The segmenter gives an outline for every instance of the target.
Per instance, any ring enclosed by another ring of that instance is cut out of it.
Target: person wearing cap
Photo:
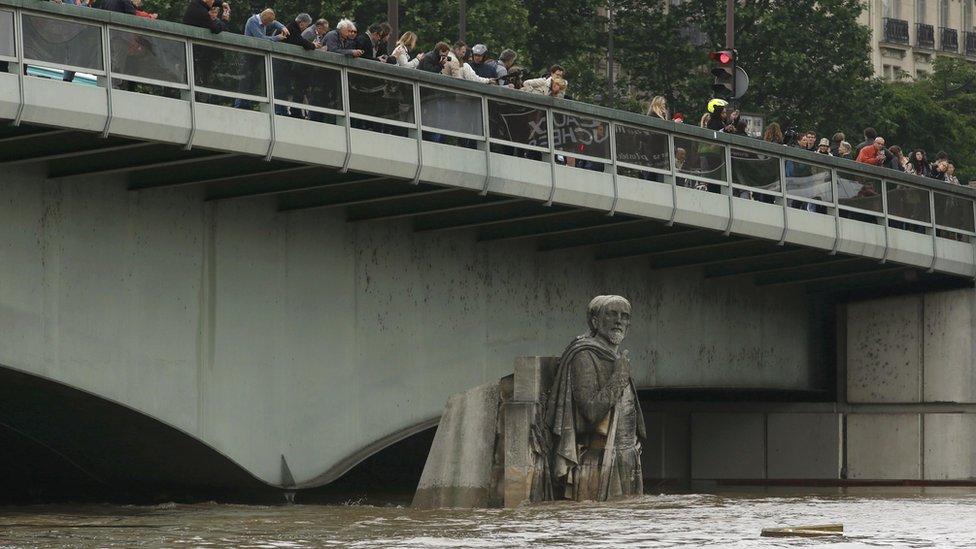
[[[447,53],[447,60],[443,67],[442,73],[446,75],[461,79],[484,83],[493,83],[491,78],[479,76],[473,69],[470,64],[466,62],[468,51],[468,47],[465,42],[460,40],[454,43],[454,48]]]
[[[494,60],[488,58],[487,51],[487,47],[483,44],[476,44],[471,51],[472,56],[469,64],[478,76],[496,80],[504,78],[508,73],[504,65]]]
[[[676,112],[673,117],[673,121],[676,123],[683,123],[685,118],[683,114],[684,113],[679,112]]]
[[[725,109],[728,104],[728,102],[722,99],[716,98],[709,101],[707,105],[707,109],[710,116],[707,124],[707,128],[716,131],[722,131],[727,126]]]
[[[816,152],[820,154],[824,154],[829,156],[833,156],[830,150],[830,140],[825,137],[820,139],[817,147]]]

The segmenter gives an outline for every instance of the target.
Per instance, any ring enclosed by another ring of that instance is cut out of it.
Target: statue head
[[[601,295],[592,299],[587,309],[590,335],[604,340],[612,347],[616,349],[624,339],[630,324],[631,316],[631,306],[628,300],[620,296],[614,295]]]

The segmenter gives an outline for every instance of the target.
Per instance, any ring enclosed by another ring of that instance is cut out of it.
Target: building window
[[[924,24],[926,20],[926,0],[916,0],[916,23]]]
[[[901,19],[901,0],[882,0],[882,17],[892,19]]]
[[[963,20],[962,25],[963,30],[967,32],[973,32],[973,23],[972,19],[973,11],[973,0],[963,0],[962,17]]]
[[[901,0],[891,0],[892,18],[897,19],[901,19]]]
[[[939,13],[939,27],[948,27],[949,13],[949,0],[940,0]]]

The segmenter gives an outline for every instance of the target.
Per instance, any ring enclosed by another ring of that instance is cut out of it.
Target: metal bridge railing
[[[115,89],[173,96],[189,102],[192,122],[199,103],[231,105],[268,112],[272,143],[267,152],[269,159],[274,148],[276,113],[298,108],[309,121],[344,127],[348,149],[344,169],[348,167],[353,129],[383,132],[416,140],[418,158],[422,157],[424,140],[485,151],[485,193],[491,174],[491,152],[507,154],[549,163],[554,197],[557,164],[611,174],[614,185],[614,208],[618,175],[642,179],[649,185],[671,185],[674,198],[679,186],[728,196],[730,213],[736,199],[756,200],[782,206],[785,215],[791,207],[835,218],[852,218],[889,227],[959,240],[976,236],[976,211],[973,190],[809,152],[600,107],[527,94],[325,53],[305,52],[294,46],[261,43],[238,36],[212,35],[190,27],[91,10],[20,0],[0,0],[0,59],[19,75],[22,100],[26,65],[92,74],[107,91],[109,119]],[[185,147],[193,147],[193,129]],[[420,162],[413,182],[420,181]]]

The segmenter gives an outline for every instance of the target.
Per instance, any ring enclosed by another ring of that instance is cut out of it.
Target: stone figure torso
[[[590,303],[587,309],[590,332],[574,339],[562,353],[548,398],[542,423],[545,431],[535,439],[548,482],[533,488],[536,499],[565,498],[578,500],[606,500],[643,494],[640,460],[640,442],[645,436],[645,428],[637,394],[630,373],[630,363],[626,351],[620,352],[619,348],[630,324],[630,303],[620,296],[597,296]]]
[[[584,350],[574,355],[567,366],[571,369],[571,383],[576,415],[576,442],[579,448],[579,469],[578,482],[568,486],[564,495],[578,501],[612,499],[643,494],[639,439],[644,438],[644,428],[637,398],[630,376],[614,375],[614,361],[607,354]],[[613,411],[617,415],[613,444],[613,461],[609,475],[609,484],[601,494],[600,475],[612,422]]]

